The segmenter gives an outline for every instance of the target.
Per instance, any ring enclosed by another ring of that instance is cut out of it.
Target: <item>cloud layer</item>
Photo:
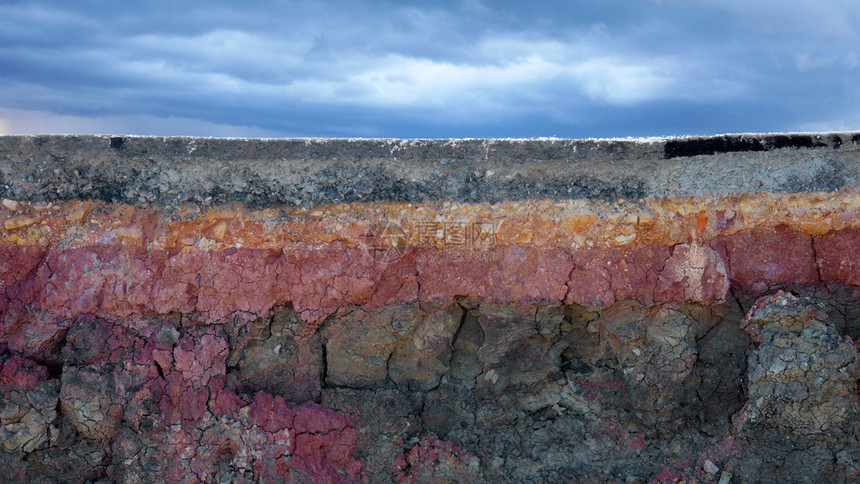
[[[739,2],[735,0],[566,2],[542,2],[538,5],[472,0],[460,2],[269,2],[241,6],[232,2],[154,2],[139,6],[98,2],[5,2],[0,9],[0,133],[79,132],[261,136],[473,137],[541,136],[590,137],[697,134],[808,129],[858,129],[860,78],[860,4],[852,0]]]

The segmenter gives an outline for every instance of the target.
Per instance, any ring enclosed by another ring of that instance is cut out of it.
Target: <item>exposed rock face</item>
[[[773,295],[760,299],[747,317],[748,329],[756,325],[755,338],[761,340],[759,348],[750,355],[748,380],[749,408],[748,422],[756,424],[783,427],[792,432],[805,435],[826,434],[835,431],[851,421],[858,411],[857,388],[858,365],[856,348],[850,339],[838,335],[828,323],[826,314],[811,301],[805,301],[779,291]]]
[[[47,379],[47,370],[31,361],[14,356],[4,362],[2,370],[3,392],[2,407],[0,407],[0,435],[5,451],[29,453],[47,443],[49,427],[56,417],[57,389],[57,381]]]
[[[258,320],[251,328],[252,333],[247,344],[234,346],[228,359],[228,379],[230,386],[243,393],[253,394],[259,391],[266,391],[283,397],[288,401],[299,403],[320,400],[324,365],[321,337],[316,333],[305,339],[298,339],[297,335],[302,333],[302,322],[290,307],[274,312],[272,318]]]
[[[18,482],[860,482],[860,401],[858,397],[860,318],[860,135],[840,133],[630,141],[212,140],[115,137],[0,137],[0,481]]]
[[[749,356],[748,387],[748,401],[736,418],[742,451],[754,457],[743,462],[742,469],[771,462],[782,462],[772,478],[789,481],[801,476],[809,479],[828,481],[841,474],[860,476],[860,427],[857,385],[858,374],[858,351],[851,339],[837,334],[820,304],[779,292],[759,299],[746,318],[747,329],[760,344]]]

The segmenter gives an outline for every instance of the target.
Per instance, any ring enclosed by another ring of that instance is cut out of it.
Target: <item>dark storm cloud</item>
[[[174,2],[7,2],[0,6],[0,132],[99,131],[149,134],[443,137],[447,136],[628,136],[807,129],[851,129],[860,121],[854,102],[858,93],[858,25],[860,9],[853,1],[807,2],[672,1],[540,2],[536,5],[471,0],[442,2]]]

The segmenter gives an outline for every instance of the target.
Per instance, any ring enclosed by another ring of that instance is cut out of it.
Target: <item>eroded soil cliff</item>
[[[860,403],[857,384],[860,331],[860,137],[849,133],[635,141],[265,141],[88,137],[1,137],[0,281],[0,476],[10,482],[855,482],[860,480]]]

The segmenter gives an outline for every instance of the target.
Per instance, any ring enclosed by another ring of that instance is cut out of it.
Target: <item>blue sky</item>
[[[349,1],[202,2],[4,1],[0,5],[0,133],[85,133],[285,137],[621,137],[788,131],[860,130],[860,3],[856,0],[631,0],[579,2],[403,1]]]

